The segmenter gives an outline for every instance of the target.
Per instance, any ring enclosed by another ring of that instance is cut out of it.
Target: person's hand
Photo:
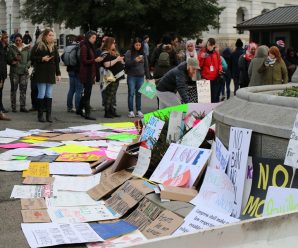
[[[61,82],[61,76],[59,75],[60,76],[56,76],[56,80],[57,82]]]
[[[49,61],[53,58],[53,56],[49,56],[47,55],[43,57],[42,56],[42,61],[48,62]]]
[[[101,60],[102,62],[104,58],[99,56],[99,57],[96,58],[95,61],[97,63],[101,62]]]
[[[143,55],[139,55],[139,56],[135,58],[136,62],[140,62],[143,58]]]
[[[118,62],[119,62],[123,63],[124,61],[124,57],[122,56],[118,56],[117,58]]]

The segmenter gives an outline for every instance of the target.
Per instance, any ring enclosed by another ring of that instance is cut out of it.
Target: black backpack
[[[62,60],[66,66],[78,66],[80,63],[80,45],[78,44],[72,44],[74,45],[70,45],[66,47],[65,46],[64,52],[61,57]]]

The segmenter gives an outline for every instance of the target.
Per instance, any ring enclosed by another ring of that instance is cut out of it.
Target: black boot
[[[112,107],[111,109],[111,113],[113,116],[114,117],[121,117],[121,115],[120,115],[116,112],[116,108]]]
[[[91,116],[90,117],[91,108],[90,110],[90,105],[88,104],[86,104],[85,109],[85,119],[90,120],[96,120],[96,118],[95,118]]]
[[[114,118],[114,116],[110,110],[109,108],[105,107],[105,113],[104,118]]]
[[[80,116],[85,117],[84,112],[83,114],[83,110],[85,106],[85,99],[83,95],[80,100],[79,107],[76,111],[77,116],[78,115],[82,115]]]
[[[44,105],[43,107],[44,103],[44,99],[37,99],[37,103],[38,117],[38,121],[41,122],[45,122],[45,120],[43,115]]]
[[[51,114],[52,110],[52,98],[45,98],[45,101],[46,105],[45,103],[46,109],[46,121],[52,123],[52,121],[53,123]]]

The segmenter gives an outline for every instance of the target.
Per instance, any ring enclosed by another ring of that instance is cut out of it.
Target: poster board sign
[[[184,116],[183,112],[172,111],[170,115],[168,128],[167,137],[167,143],[176,143],[183,135],[184,126],[183,117]]]
[[[212,145],[212,153],[209,164],[211,168],[219,169],[225,172],[229,161],[230,155],[229,151],[227,150],[218,137],[216,137],[215,140]]]
[[[155,97],[156,93],[156,86],[154,82],[151,82],[145,81],[142,85],[140,89],[139,88],[139,92],[150,99],[153,99]]]
[[[296,168],[298,168],[298,113],[294,122],[293,128],[291,134],[288,146],[284,163],[286,165],[292,166]]]
[[[149,167],[151,158],[151,150],[143,147],[140,147],[139,149],[139,153],[137,163],[132,173],[133,176],[139,177],[143,177],[147,171]]]
[[[199,80],[196,82],[197,88],[198,102],[203,103],[210,103],[211,101],[211,93],[210,80]]]

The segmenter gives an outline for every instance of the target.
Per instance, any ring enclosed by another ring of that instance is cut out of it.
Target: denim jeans
[[[225,86],[224,84],[220,87],[222,87],[221,90],[222,95],[224,95],[225,91],[225,87],[226,85],[227,99],[231,98],[230,97],[230,90],[231,76],[226,74],[224,74],[223,77],[225,81]]]
[[[218,103],[219,101],[221,86],[221,85],[216,78],[215,80],[211,80],[210,82],[211,92],[211,103]]]
[[[72,109],[73,107],[73,97],[75,94],[75,107],[77,111],[79,108],[80,101],[83,91],[83,86],[80,81],[79,76],[77,73],[70,71],[69,74],[69,89],[67,97],[67,107],[68,109]]]
[[[38,93],[38,97],[36,98],[41,99],[48,98],[52,98],[52,93],[54,84],[44,83],[37,83]]]
[[[140,77],[129,76],[127,77],[128,89],[128,106],[129,112],[133,111],[134,109],[133,107],[134,95],[136,95],[136,109],[137,111],[141,111],[141,93],[139,93],[139,90],[144,82],[144,76]]]

